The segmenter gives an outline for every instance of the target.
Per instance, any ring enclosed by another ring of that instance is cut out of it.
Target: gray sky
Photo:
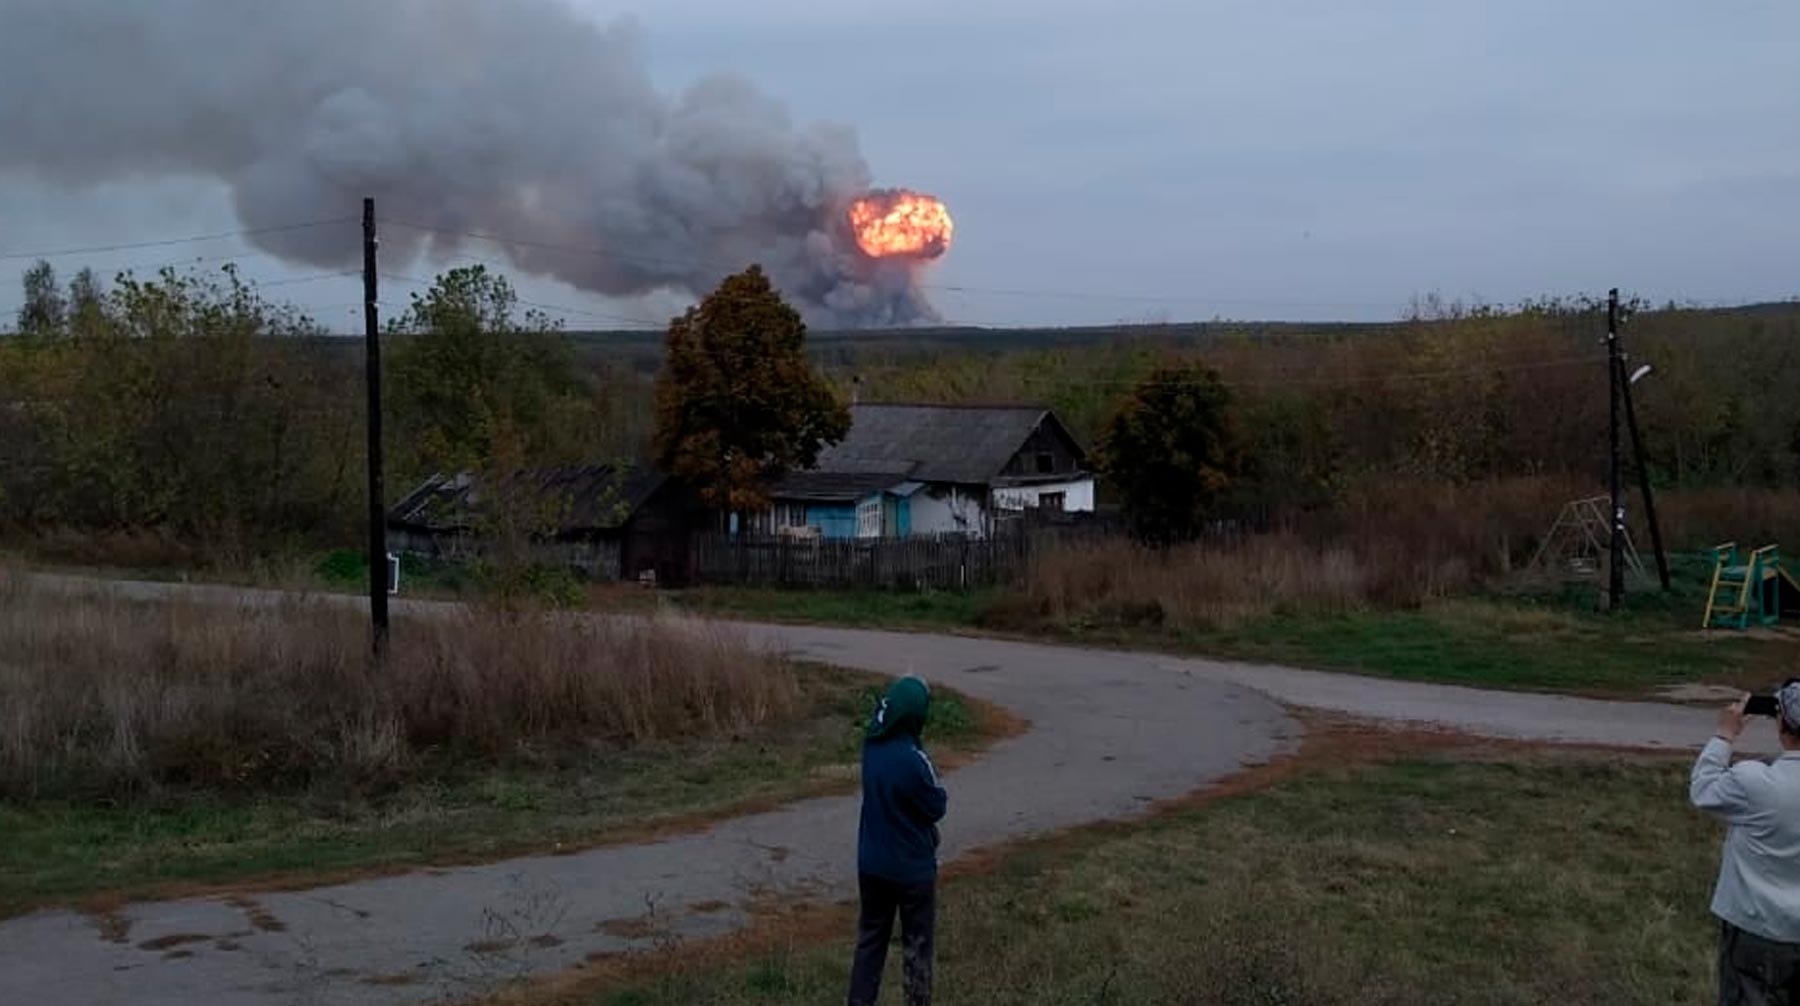
[[[1501,300],[1620,287],[1652,297],[1730,302],[1800,295],[1800,6],[1793,3],[1385,2],[1030,3],[929,0],[892,4],[662,0],[652,6],[577,0],[596,21],[636,16],[651,76],[671,92],[719,70],[740,74],[787,104],[794,119],[853,126],[877,184],[911,186],[944,197],[957,220],[957,243],[926,280],[947,321],[983,324],[1062,324],[1223,318],[1392,319],[1416,293]],[[164,238],[240,227],[221,183],[202,179],[139,179],[79,190],[0,173],[0,253]],[[526,298],[618,317],[660,319],[679,306],[679,297],[605,300],[555,282],[519,279]],[[268,291],[306,307],[334,329],[354,328],[355,279],[294,283]],[[56,260],[60,268],[146,266],[233,251],[235,241]],[[323,271],[263,257],[244,261],[248,275],[290,281]],[[574,327],[605,327],[608,321],[570,313]],[[428,262],[389,267],[429,276]],[[16,305],[16,286],[8,284],[0,308]]]

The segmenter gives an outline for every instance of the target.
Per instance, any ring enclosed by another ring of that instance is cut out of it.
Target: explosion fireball
[[[931,260],[940,256],[950,247],[954,226],[945,204],[935,197],[902,189],[874,191],[852,202],[848,209],[848,221],[859,248],[871,258],[906,257]]]

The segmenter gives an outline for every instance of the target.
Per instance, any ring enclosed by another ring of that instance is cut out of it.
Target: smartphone
[[[1776,699],[1774,695],[1752,695],[1748,700],[1745,709],[1746,714],[1751,715],[1774,717],[1778,712]]]

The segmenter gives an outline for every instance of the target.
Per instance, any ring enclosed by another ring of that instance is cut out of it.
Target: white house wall
[[[993,491],[995,509],[1016,511],[1037,507],[1041,496],[1048,494],[1062,493],[1065,497],[1063,509],[1067,512],[1092,512],[1095,508],[1095,483],[1092,477],[1073,481],[1000,488]]]
[[[955,534],[971,534],[984,537],[986,531],[986,514],[980,496],[961,489],[933,487],[910,496],[910,535]]]

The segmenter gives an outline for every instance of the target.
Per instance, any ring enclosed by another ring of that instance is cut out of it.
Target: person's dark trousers
[[[877,1001],[896,913],[901,925],[904,998],[905,1006],[929,1006],[931,999],[935,913],[935,884],[901,885],[864,874],[859,876],[861,907],[856,950],[848,999],[849,1006],[873,1006]]]
[[[1722,1006],[1800,1006],[1800,945],[1769,940],[1722,921],[1719,948],[1719,1001]]]

